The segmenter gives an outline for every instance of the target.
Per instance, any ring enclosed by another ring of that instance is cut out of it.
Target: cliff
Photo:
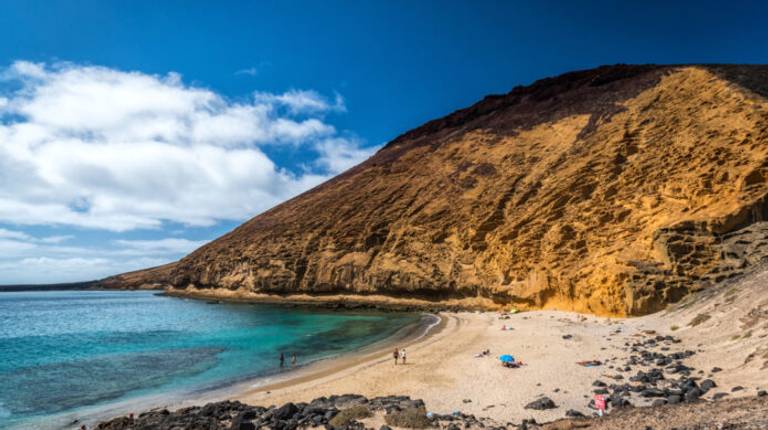
[[[163,283],[178,288],[213,288],[283,295],[371,294],[436,301],[462,300],[530,308],[555,308],[614,315],[641,314],[655,311],[691,292],[745,273],[768,255],[768,137],[768,66],[635,66],[617,65],[565,74],[497,95],[399,136],[365,162],[331,180],[256,217],[173,264],[104,280],[105,285],[118,287]]]

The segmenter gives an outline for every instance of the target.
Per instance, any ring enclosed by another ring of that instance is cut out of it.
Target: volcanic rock
[[[585,417],[585,415],[579,411],[572,409],[570,409],[566,411],[565,416],[567,417],[576,418],[580,418]]]
[[[542,397],[526,405],[524,409],[544,410],[558,408],[554,401],[547,397]]]
[[[716,383],[710,379],[706,379],[700,383],[700,389],[705,393],[711,389],[717,387]]]

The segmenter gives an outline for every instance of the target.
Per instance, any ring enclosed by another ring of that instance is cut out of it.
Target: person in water
[[[280,361],[280,367],[283,368],[285,364],[285,358],[284,353],[281,352],[280,355],[279,359]]]
[[[393,353],[393,357],[396,365],[398,364],[398,360],[400,355],[399,350],[396,348],[395,348]]]
[[[294,353],[292,353],[291,364],[294,368],[296,366],[297,362],[297,357],[295,351]]]

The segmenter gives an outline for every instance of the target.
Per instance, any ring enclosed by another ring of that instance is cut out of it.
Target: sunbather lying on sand
[[[502,366],[509,368],[517,368],[521,367],[525,365],[522,361],[513,361],[509,362],[502,362]]]
[[[488,349],[485,350],[479,353],[475,354],[475,357],[478,358],[485,357],[490,355],[490,350]]]

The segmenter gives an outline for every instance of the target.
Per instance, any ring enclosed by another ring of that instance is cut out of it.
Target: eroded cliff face
[[[547,307],[617,315],[648,313],[712,283],[741,274],[768,255],[768,182],[768,102],[765,98],[768,68],[759,66],[611,66],[547,79],[500,96],[489,97],[472,107],[427,124],[392,141],[369,160],[334,179],[246,222],[235,230],[153,275],[133,275],[133,280],[163,282],[178,287],[244,289],[263,293],[371,294],[432,299],[485,297],[496,303],[535,308]]]

